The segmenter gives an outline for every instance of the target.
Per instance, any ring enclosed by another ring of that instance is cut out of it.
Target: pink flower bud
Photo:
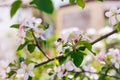
[[[74,39],[74,43],[77,43],[78,41],[78,39]]]

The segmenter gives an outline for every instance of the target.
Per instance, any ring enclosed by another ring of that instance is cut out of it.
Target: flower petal
[[[32,63],[28,65],[28,69],[31,70],[35,67],[35,64]]]

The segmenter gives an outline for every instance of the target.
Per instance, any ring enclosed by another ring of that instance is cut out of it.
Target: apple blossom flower
[[[96,58],[100,61],[104,62],[105,60],[105,54],[106,56],[105,51],[105,49],[102,49],[96,56]]]
[[[43,28],[40,28],[40,29],[36,27],[34,28],[35,34],[35,35],[37,38],[41,38],[41,39],[45,40],[44,36],[43,36],[45,32]]]
[[[34,18],[28,18],[25,20],[25,24],[24,25],[28,27],[28,29],[34,28],[39,26],[42,22],[42,19],[41,18],[37,18],[33,17]]]
[[[1,60],[0,63],[0,78],[2,78],[2,80],[6,78],[8,76],[6,76],[8,72],[9,74],[10,70],[9,63],[10,62]]]
[[[23,25],[21,25],[18,30],[18,34],[19,40],[21,44],[24,44],[26,35],[25,28]]]
[[[17,77],[21,76],[25,79],[23,80],[28,80],[29,76],[34,77],[34,75],[33,70],[35,65],[32,63],[31,63],[27,65],[23,62],[21,64],[21,68],[17,70],[17,76],[16,74]]]
[[[107,12],[105,14],[108,18],[109,16],[109,23],[113,26],[117,24],[120,20],[120,9],[119,9],[116,7],[111,7],[111,9]]]
[[[98,80],[99,76],[96,74],[94,73],[96,73],[96,69],[90,65],[85,65],[84,67],[83,65],[84,72],[85,70],[85,75],[89,77],[91,78],[89,79]]]
[[[54,67],[54,71],[56,75],[57,73],[57,77],[60,79],[68,74],[68,71],[70,71],[74,70],[74,66],[75,67],[72,61],[70,61],[66,63],[61,65],[62,66]]]
[[[112,48],[108,50],[110,51],[107,53],[107,56],[112,56],[110,59],[110,60],[118,70],[120,67],[120,50],[118,49],[114,49]]]

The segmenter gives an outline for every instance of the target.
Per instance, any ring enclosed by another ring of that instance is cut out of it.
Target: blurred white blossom
[[[72,61],[70,61],[66,63],[61,65],[62,66],[54,67],[54,71],[56,75],[57,73],[58,78],[60,79],[68,74],[68,71],[70,71],[74,70],[74,66],[75,67]]]
[[[34,75],[33,70],[35,65],[32,63],[31,63],[27,65],[23,62],[21,64],[21,68],[17,70],[17,75],[15,76],[19,77],[23,77],[25,79],[23,80],[28,80],[29,76],[34,77]]]
[[[10,62],[6,61],[1,60],[0,63],[0,78],[2,78],[2,80],[6,78],[7,77],[7,73],[11,72],[10,71],[9,63]]]
[[[90,77],[90,79],[97,80],[98,80],[99,77],[96,73],[96,69],[90,65],[86,65],[84,66],[83,67],[83,68],[85,72],[86,76]]]
[[[120,50],[119,49],[115,49],[111,48],[111,50],[110,48],[107,54],[107,56],[111,56],[110,60],[118,70],[120,67]]]

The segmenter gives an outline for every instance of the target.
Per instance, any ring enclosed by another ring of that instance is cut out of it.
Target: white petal
[[[114,7],[111,7],[110,11],[112,12],[117,11],[117,7],[116,6],[112,6]]]
[[[28,65],[28,69],[31,70],[35,67],[35,64],[32,63]]]
[[[17,72],[17,74],[25,74],[25,70],[23,69],[18,69]]]
[[[61,46],[60,44],[57,48],[57,49],[58,52],[62,52],[63,50],[62,44]]]
[[[35,76],[33,72],[34,71],[29,71],[28,75],[32,77],[34,77]]]
[[[23,62],[22,61],[21,66],[24,70],[25,69],[27,68],[27,65]]]
[[[36,25],[37,24],[41,24],[42,20],[42,19],[39,18],[35,20]]]
[[[111,17],[113,14],[110,12],[106,12],[105,15],[107,17]]]
[[[61,67],[60,66],[58,67],[55,66],[54,68],[54,72],[60,72],[61,71]]]
[[[113,27],[116,23],[117,25],[117,22],[115,18],[115,16],[109,18],[109,22]]]
[[[115,63],[115,66],[118,70],[120,65],[118,63]]]
[[[120,15],[117,15],[117,20],[120,21]]]
[[[24,75],[24,80],[28,80],[29,76],[27,73]]]
[[[68,71],[72,71],[74,68],[74,66],[72,62],[70,61],[65,64],[66,68]]]
[[[62,78],[64,75],[62,71],[57,74],[58,78]]]

